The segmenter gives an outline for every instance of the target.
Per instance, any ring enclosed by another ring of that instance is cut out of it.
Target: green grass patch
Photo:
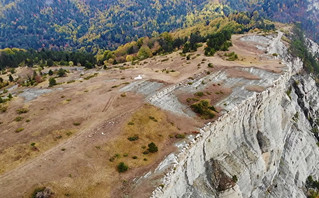
[[[19,133],[25,129],[21,127],[21,128],[16,129],[15,132],[18,133]]]

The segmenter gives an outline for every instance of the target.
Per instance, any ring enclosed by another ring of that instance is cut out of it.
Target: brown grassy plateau
[[[0,197],[29,197],[36,187],[49,187],[54,193],[53,197],[122,197],[127,194],[131,197],[147,197],[158,183],[152,181],[137,184],[132,180],[156,168],[163,158],[176,149],[174,142],[181,141],[174,136],[178,134],[187,134],[198,129],[205,121],[198,118],[182,117],[148,104],[144,95],[134,92],[119,92],[120,89],[133,82],[136,76],[142,75],[144,80],[163,82],[165,86],[181,83],[187,79],[223,70],[227,71],[229,78],[236,78],[259,79],[249,72],[238,71],[237,68],[254,67],[274,72],[280,73],[282,65],[276,60],[263,57],[264,52],[257,49],[253,43],[240,41],[240,35],[234,35],[232,39],[233,45],[229,51],[238,53],[239,59],[235,61],[227,61],[222,52],[218,52],[214,57],[205,57],[202,48],[192,54],[190,61],[176,52],[168,55],[149,58],[135,65],[128,64],[117,66],[112,66],[105,70],[101,69],[81,70],[66,68],[69,72],[66,77],[57,78],[58,85],[48,88],[48,78],[34,87],[18,87],[8,91],[15,97],[6,104],[7,110],[0,115]],[[231,88],[216,85],[205,89],[206,95],[214,104],[231,93]],[[20,93],[25,93],[29,96],[33,94],[32,90],[50,90],[37,97],[27,100]],[[33,72],[31,68],[17,68],[14,78]],[[154,153],[142,154],[153,141],[158,147],[158,152]],[[120,174],[117,170],[117,166],[121,161],[128,165],[128,171]],[[262,87],[246,87],[252,91],[263,91]],[[184,100],[194,93],[188,93],[180,96],[180,100]],[[139,136],[137,141],[129,141],[128,137]],[[18,114],[20,108],[28,109],[25,113]],[[213,68],[208,67],[209,62],[213,64]],[[50,68],[45,68],[42,72],[47,72]],[[53,66],[52,70],[60,68]],[[1,76],[6,79],[7,75]]]

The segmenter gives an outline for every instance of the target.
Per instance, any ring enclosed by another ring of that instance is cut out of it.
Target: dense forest
[[[142,37],[137,40],[120,46],[115,51],[100,49],[96,53],[88,52],[84,50],[68,51],[49,49],[34,50],[34,49],[29,50],[14,48],[6,48],[0,51],[0,70],[9,67],[27,66],[31,67],[35,65],[43,66],[64,65],[80,65],[89,68],[95,67],[95,65],[104,66],[112,65],[125,62],[132,62],[133,64],[137,61],[156,55],[170,53],[181,48],[184,54],[188,52],[196,51],[199,46],[206,42],[205,53],[208,56],[212,56],[217,51],[227,51],[231,44],[230,39],[232,34],[237,33],[243,33],[251,30],[258,29],[266,31],[272,30],[275,28],[274,24],[265,21],[257,12],[251,13],[246,12],[244,13],[237,13],[231,14],[227,17],[219,17],[213,20],[198,24],[191,27],[178,30],[170,33],[166,32],[152,37]]]
[[[276,21],[287,23],[293,23],[297,22],[301,23],[301,27],[305,32],[307,36],[313,39],[318,42],[319,40],[319,13],[314,4],[313,0],[260,0],[220,0],[220,2],[224,3],[234,10],[243,11],[250,11],[248,12],[258,11],[262,16],[270,19]]]
[[[201,0],[120,0],[31,0],[0,0],[0,49],[7,48],[40,49],[41,48],[64,50],[84,49],[87,51],[96,52],[100,49],[108,49],[113,50],[122,44],[136,40],[141,37],[148,36],[157,36],[164,32],[169,32],[176,29],[189,27],[199,22],[209,20],[238,11],[257,11],[264,17],[283,22],[292,22],[299,21],[310,37],[319,40],[318,36],[319,22],[317,9],[309,9],[309,2],[297,0],[219,0],[220,4],[215,3],[219,1]]]
[[[223,11],[214,7],[207,8],[206,0],[181,0],[177,1],[167,0],[125,0],[121,1],[115,0],[35,0],[31,1],[25,0],[16,0],[12,1],[4,0],[0,0],[0,48],[15,47],[27,49],[30,48],[37,49],[41,48],[60,49],[79,49],[82,47],[89,51],[94,51],[98,48],[116,49],[120,45],[137,39],[144,36],[155,36],[163,32],[192,25],[198,20],[211,19],[216,13],[220,13]],[[206,12],[198,18],[197,10],[203,10]]]

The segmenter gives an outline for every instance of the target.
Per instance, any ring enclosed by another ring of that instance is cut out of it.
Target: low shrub
[[[228,61],[234,61],[238,59],[238,55],[234,52],[230,52],[232,53],[225,53],[225,56],[229,58],[225,59]]]
[[[122,173],[127,171],[128,170],[128,166],[123,162],[120,162],[117,167],[118,172]]]
[[[158,121],[155,117],[151,116],[149,116],[149,119],[153,120],[154,122],[158,122]]]
[[[57,85],[57,83],[55,79],[56,78],[50,78],[49,81],[49,87],[53,87],[53,86]]]
[[[196,102],[200,100],[196,98],[188,98],[187,97],[186,102],[191,103],[192,102]]]
[[[236,175],[233,175],[232,178],[233,182],[236,183],[237,183],[238,179]]]
[[[25,129],[21,127],[21,128],[16,129],[16,131],[14,132],[18,133],[24,130]]]
[[[205,94],[202,92],[197,92],[193,95],[200,97],[204,96]]]
[[[215,115],[214,110],[216,113],[216,110],[214,106],[211,106],[209,100],[202,100],[198,102],[191,105],[191,109],[196,113],[200,115],[203,119],[211,119],[215,117]]]
[[[183,134],[177,134],[176,133],[175,138],[181,139],[185,138],[185,135]]]
[[[154,153],[158,151],[158,148],[155,143],[151,142],[152,143],[148,144],[148,150],[150,153]]]
[[[0,111],[1,113],[5,113],[6,112],[8,107],[3,105],[0,105]]]
[[[18,122],[23,120],[23,117],[19,116],[15,118],[15,121]]]
[[[28,112],[29,110],[26,108],[19,108],[21,109],[17,109],[16,112],[19,114],[24,114]]]
[[[78,126],[82,124],[79,122],[74,122],[73,124],[74,126]]]
[[[139,139],[139,136],[137,135],[135,135],[127,138],[129,139],[127,140],[131,141],[135,141]]]

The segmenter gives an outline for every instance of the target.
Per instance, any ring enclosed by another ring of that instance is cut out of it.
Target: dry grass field
[[[202,120],[198,117],[185,117],[149,104],[146,99],[147,95],[132,91],[121,91],[121,89],[135,82],[134,78],[141,74],[143,81],[162,83],[162,89],[168,86],[185,82],[189,79],[222,71],[226,71],[228,78],[244,78],[248,80],[258,80],[259,76],[237,69],[253,67],[273,72],[280,73],[282,65],[275,58],[264,55],[264,51],[257,49],[254,43],[241,41],[239,35],[234,35],[232,39],[233,45],[227,53],[234,52],[238,55],[238,60],[229,61],[223,52],[219,52],[213,57],[206,57],[203,53],[203,47],[196,52],[190,54],[190,60],[176,52],[168,55],[149,58],[135,65],[129,63],[110,67],[106,70],[100,69],[85,70],[81,68],[63,67],[68,71],[66,77],[56,78],[58,84],[52,87],[48,86],[48,77],[42,82],[33,87],[16,86],[7,91],[15,97],[10,101],[0,106],[7,111],[0,113],[0,197],[12,198],[19,197],[30,197],[36,188],[47,187],[54,193],[54,197],[123,197],[148,197],[153,189],[158,184],[151,181],[137,184],[134,179],[139,177],[152,170],[169,154],[177,150],[174,143],[181,141],[181,137],[199,129],[206,120]],[[228,96],[232,91],[232,87],[217,84],[206,87],[204,99],[209,99],[213,105]],[[38,68],[18,68],[13,76],[22,78]],[[190,93],[177,93],[182,104],[187,105],[187,98],[192,97],[197,90]],[[117,167],[120,162],[124,162],[128,166],[128,170],[122,174],[117,171]],[[148,151],[148,145],[153,142],[158,148],[158,152],[152,153]],[[246,89],[250,91],[262,91],[264,87],[250,85]],[[59,69],[61,67],[44,68],[43,72]],[[210,62],[214,67],[207,67]],[[7,75],[1,76],[6,79]]]

